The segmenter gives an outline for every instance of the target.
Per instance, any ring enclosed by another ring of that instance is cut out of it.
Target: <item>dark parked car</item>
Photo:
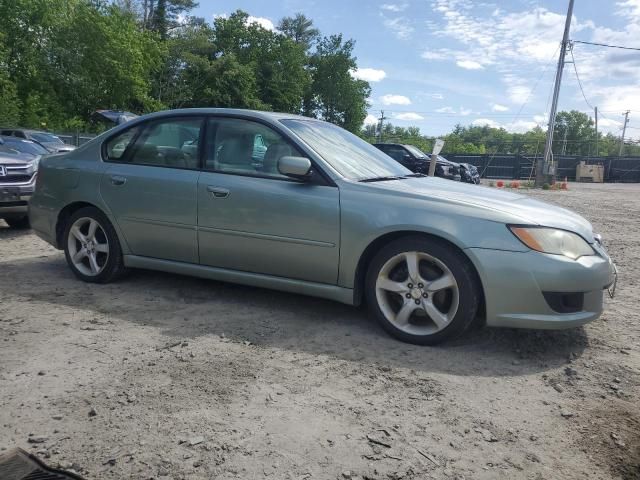
[[[0,130],[0,135],[5,136],[10,136],[30,140],[39,144],[52,153],[68,152],[74,150],[76,146],[64,143],[59,137],[51,133],[47,132],[27,129],[6,128]]]
[[[480,175],[478,170],[476,166],[466,163],[460,163],[459,165],[460,167],[461,181],[466,183],[479,184],[480,182]]]
[[[416,147],[411,145],[407,145],[390,143],[379,143],[373,145],[413,172],[418,173],[428,174],[430,163],[430,156],[426,154]],[[454,162],[450,162],[443,157],[438,156],[436,167],[435,176],[457,181],[461,180],[459,165]]]
[[[33,141],[15,137],[5,136],[0,136],[0,153],[19,154],[28,154],[38,158],[42,156],[51,153],[41,145]]]

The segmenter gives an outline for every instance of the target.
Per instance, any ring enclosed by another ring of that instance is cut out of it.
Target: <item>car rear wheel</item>
[[[116,232],[109,220],[101,211],[93,207],[87,207],[79,210],[69,217],[64,234],[64,247],[66,260],[73,273],[81,280],[92,283],[108,283],[120,277],[126,270],[124,266],[121,248]]]
[[[28,216],[21,217],[17,217],[5,218],[5,222],[12,228],[17,229],[26,229],[30,228],[30,224]]]
[[[423,345],[433,345],[462,334],[472,323],[477,314],[480,296],[480,288],[474,272],[468,260],[444,242],[426,237],[408,237],[390,243],[376,255],[370,265],[366,280],[366,291],[369,307],[385,330],[397,338],[406,342]]]

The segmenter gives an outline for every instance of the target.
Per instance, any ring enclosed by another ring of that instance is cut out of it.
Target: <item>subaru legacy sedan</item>
[[[615,268],[589,222],[575,213],[519,195],[415,174],[370,144],[333,124],[294,115],[227,109],[188,109],[149,114],[118,126],[70,153],[43,158],[30,208],[31,225],[40,237],[64,252],[70,269],[82,281],[101,283],[117,280],[129,268],[152,269],[327,298],[352,305],[364,302],[385,330],[399,339],[418,344],[434,344],[462,333],[477,319],[491,326],[555,329],[577,326],[598,318],[602,311],[604,290],[615,282]]]

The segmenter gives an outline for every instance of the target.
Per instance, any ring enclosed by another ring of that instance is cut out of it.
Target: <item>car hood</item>
[[[367,184],[371,187],[411,197],[462,204],[502,213],[506,215],[505,223],[537,225],[558,228],[578,233],[590,243],[594,241],[592,226],[587,220],[572,211],[522,195],[498,189],[450,181],[434,177],[423,177],[373,183]]]
[[[34,156],[30,154],[0,154],[0,164],[5,165],[22,165],[30,163],[35,161],[38,157]]]

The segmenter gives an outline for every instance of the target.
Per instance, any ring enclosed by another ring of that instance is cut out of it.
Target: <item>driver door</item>
[[[339,210],[339,190],[334,186],[319,183],[295,181],[277,172],[277,162],[283,156],[304,156],[283,135],[263,124],[243,119],[215,117],[208,124],[204,171],[200,175],[198,186],[198,233],[200,261],[204,265],[336,285],[338,276],[340,223]]]

